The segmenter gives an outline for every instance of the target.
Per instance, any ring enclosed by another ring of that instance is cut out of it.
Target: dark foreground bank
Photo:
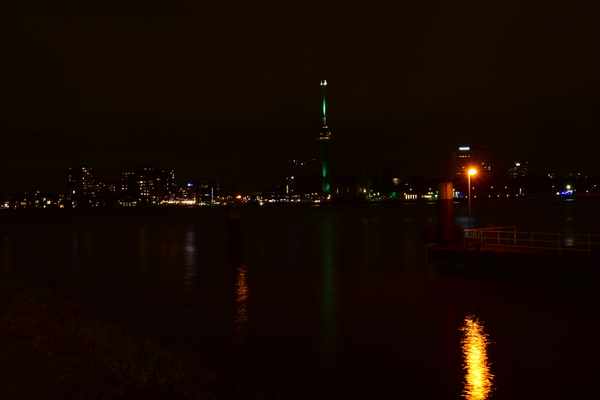
[[[103,399],[124,398],[163,399],[268,399],[267,395],[255,393],[235,383],[229,382],[195,364],[183,355],[167,351],[153,342],[127,332],[98,318],[83,308],[79,302],[61,298],[49,292],[39,290],[27,285],[11,281],[0,281],[0,399]]]

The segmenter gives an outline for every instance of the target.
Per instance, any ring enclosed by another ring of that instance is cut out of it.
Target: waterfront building
[[[55,194],[43,192],[36,190],[19,192],[12,195],[7,203],[7,208],[15,210],[22,209],[55,209],[64,208],[65,204],[64,194]]]
[[[124,206],[132,206],[137,204],[137,199],[138,197],[136,179],[136,173],[132,171],[120,171],[119,187],[121,204]]]
[[[509,178],[513,179],[526,177],[529,171],[529,166],[528,162],[512,162],[508,172],[509,172]]]
[[[491,156],[488,146],[462,146],[452,153],[452,173],[454,177],[464,175],[468,169],[473,168],[477,169],[480,173],[491,170]]]
[[[399,199],[402,193],[402,189],[400,185],[400,172],[396,169],[387,168],[389,169],[379,169],[372,171],[368,174],[368,180],[365,182],[369,184],[372,197],[379,200],[394,199]]]
[[[174,197],[175,177],[174,170],[166,169],[157,169],[155,164],[142,164],[136,171],[135,176],[137,200],[139,205],[152,205],[159,204],[163,200],[171,200],[172,194]]]
[[[187,189],[187,200],[193,200],[197,204],[213,204],[220,201],[221,191],[221,182],[218,180],[209,181],[189,183]]]
[[[283,190],[283,194],[287,196],[299,196],[302,198],[312,198],[322,190],[322,184],[321,171],[322,165],[320,161],[314,158],[308,160],[292,159],[288,160],[285,175]]]
[[[91,167],[79,166],[77,167],[67,167],[67,199],[70,201],[73,208],[82,207],[95,207],[97,204],[97,196],[93,170]]]
[[[363,201],[367,201],[370,196],[370,189],[368,184],[356,183],[342,183],[334,186],[334,197],[336,201],[346,202]]]
[[[98,206],[103,207],[111,207],[119,204],[120,197],[119,182],[113,181],[100,181],[96,183],[97,202]]]

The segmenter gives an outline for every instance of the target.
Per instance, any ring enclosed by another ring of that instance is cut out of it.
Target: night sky
[[[488,145],[502,161],[529,161],[532,171],[539,174],[577,172],[600,175],[597,144],[600,131],[600,1],[303,1],[106,1],[98,2],[66,1],[33,1],[5,2],[0,9],[0,189],[6,194],[23,190],[65,191],[66,166],[91,165],[100,179],[116,179],[119,170],[134,170],[139,163],[154,162],[160,168],[174,168],[180,180],[223,179],[223,186],[259,190],[279,182],[289,158],[308,159],[320,156],[316,141],[321,125],[321,79],[328,80],[328,121],[333,138],[330,150],[333,174],[350,170],[395,168],[403,178],[416,173],[429,178],[445,176],[450,152],[459,145]]]

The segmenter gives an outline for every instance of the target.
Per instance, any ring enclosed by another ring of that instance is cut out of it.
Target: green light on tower
[[[325,87],[327,84],[326,80],[322,80],[324,81],[321,81],[321,86],[323,86],[322,101],[323,122],[323,126],[325,127],[327,126],[326,119],[326,100]]]
[[[328,154],[328,145],[331,139],[331,134],[328,129],[327,123],[326,104],[326,88],[327,84],[326,80],[321,80],[322,92],[322,109],[323,113],[322,117],[323,125],[319,137],[319,141],[322,146],[322,192],[323,196],[328,196],[330,193],[329,159]]]

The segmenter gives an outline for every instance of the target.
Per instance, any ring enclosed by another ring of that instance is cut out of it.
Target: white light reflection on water
[[[247,278],[247,270],[245,264],[240,264],[238,267],[238,271],[236,285],[236,299],[237,307],[234,325],[234,330],[235,334],[234,341],[236,343],[240,343],[244,341],[243,337],[243,333],[250,320],[248,314],[248,306],[249,290],[246,278]]]
[[[465,323],[461,330],[463,332],[462,345],[463,358],[464,362],[463,367],[466,371],[463,395],[467,400],[484,400],[489,396],[493,389],[492,382],[493,376],[490,372],[489,363],[487,357],[487,346],[489,343],[488,336],[483,330],[483,326],[478,319],[471,315],[465,318]]]
[[[185,232],[185,239],[182,253],[183,259],[183,283],[187,306],[186,311],[188,313],[194,313],[197,309],[197,302],[195,294],[197,271],[196,273],[197,263],[197,252],[196,243],[197,243],[195,226],[188,226]]]
[[[189,226],[185,233],[184,260],[184,271],[183,275],[184,283],[186,290],[191,290],[195,287],[196,269],[197,262],[196,257],[197,252],[196,247],[196,242],[195,229]]]

